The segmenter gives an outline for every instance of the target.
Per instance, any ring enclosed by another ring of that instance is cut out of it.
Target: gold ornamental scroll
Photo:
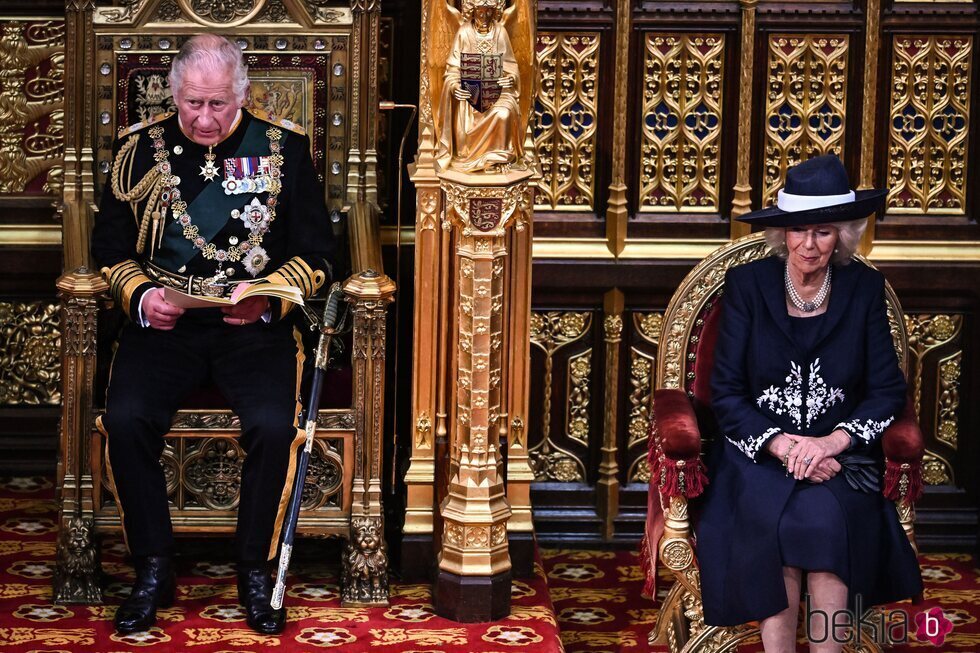
[[[439,181],[442,225],[438,267],[426,260],[427,282],[440,296],[417,297],[419,304],[439,307],[415,310],[446,316],[447,338],[426,351],[437,366],[428,368],[429,380],[417,379],[416,390],[435,391],[435,429],[445,423],[449,454],[448,493],[442,502],[439,571],[434,594],[437,614],[461,621],[487,621],[509,615],[511,563],[508,522],[512,513],[506,492],[513,492],[519,506],[517,527],[533,542],[529,494],[531,475],[526,452],[527,358],[530,318],[530,220],[532,215],[535,157],[527,135],[535,84],[535,7],[533,1],[483,0],[433,0],[423,4],[423,121],[432,121],[420,127],[420,154],[413,174],[428,185],[432,170]],[[508,473],[514,476],[513,488],[504,489],[504,448],[509,450]],[[435,237],[425,251],[435,254]],[[420,203],[420,218],[431,212]]]

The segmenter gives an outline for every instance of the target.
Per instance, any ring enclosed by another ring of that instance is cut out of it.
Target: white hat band
[[[780,210],[788,212],[797,212],[848,203],[855,201],[855,194],[853,190],[845,194],[833,195],[799,195],[787,193],[780,189],[777,194],[777,205]]]

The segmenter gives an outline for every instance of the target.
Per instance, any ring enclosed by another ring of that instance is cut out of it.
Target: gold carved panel
[[[564,482],[585,481],[586,467],[581,457],[569,450],[575,444],[579,448],[587,444],[589,388],[588,383],[591,371],[591,348],[567,359],[567,396],[565,400],[567,432],[564,438],[559,434],[552,434],[555,353],[584,338],[592,328],[592,312],[558,311],[542,312],[532,312],[530,331],[532,345],[544,353],[543,378],[532,379],[532,385],[541,388],[542,403],[537,409],[541,414],[540,437],[536,444],[529,446],[529,461],[537,481],[551,480]]]
[[[64,120],[63,101],[65,25],[63,20],[0,20],[0,159],[0,193],[59,195],[63,184],[63,170]]]
[[[722,98],[725,38],[723,34],[697,35],[647,33],[644,40],[644,89],[643,93],[640,198],[641,211],[676,212],[719,212],[719,176],[721,160]]]
[[[959,445],[958,441],[961,371],[963,352],[963,316],[947,314],[906,314],[905,320],[909,336],[909,370],[908,381],[911,387],[915,411],[926,440],[926,458],[924,464],[924,478],[927,484],[938,485],[953,483],[955,479],[953,464]]]
[[[813,156],[830,153],[843,157],[846,110],[847,64],[849,41],[848,35],[814,34],[801,35],[776,34],[769,36],[767,86],[764,131],[764,157],[762,206],[775,204],[777,190],[783,186],[787,169]]]
[[[537,34],[537,58],[540,69],[537,97],[533,107],[533,135],[542,173],[536,196],[536,208],[546,210],[586,210],[594,208],[594,174],[597,122],[597,94],[600,34],[596,32],[542,32]]]
[[[571,439],[576,441],[583,445],[588,446],[590,426],[589,410],[590,406],[590,383],[592,355],[592,349],[590,348],[583,353],[573,356],[569,362],[566,385],[567,385],[566,435]]]
[[[630,337],[634,344],[630,348],[630,356],[627,434],[627,451],[631,459],[628,469],[627,478],[630,483],[645,483],[650,481],[650,471],[647,458],[648,437],[651,417],[650,412],[652,393],[656,385],[656,360],[663,318],[663,312],[634,312],[632,321],[633,331]]]
[[[0,349],[0,405],[58,405],[61,400],[60,375],[60,351],[61,341],[59,308],[57,304],[37,302],[0,302],[0,330],[2,345]]]
[[[967,159],[970,120],[971,66],[974,39],[970,36],[895,36],[893,43],[894,58],[891,69],[891,94],[888,139],[888,182],[887,213],[964,214],[966,205]]]

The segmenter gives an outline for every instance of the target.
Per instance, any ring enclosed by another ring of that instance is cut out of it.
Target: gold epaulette
[[[305,129],[291,120],[279,117],[260,109],[248,108],[247,111],[253,116],[259,119],[283,128],[300,135],[306,135]]]
[[[118,132],[117,137],[121,138],[125,136],[136,132],[154,124],[162,121],[172,116],[174,112],[166,112],[164,113],[156,114],[147,120],[136,123],[127,127],[121,128]]]

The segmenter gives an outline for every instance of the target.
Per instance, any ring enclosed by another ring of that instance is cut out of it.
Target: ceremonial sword
[[[330,361],[330,346],[333,336],[341,330],[338,320],[343,293],[340,284],[335,282],[329,290],[322,320],[319,327],[320,334],[315,357],[315,368],[305,418],[305,447],[300,451],[299,463],[284,525],[276,578],[271,604],[274,609],[282,608],[285,587],[285,581],[292,553],[309,461],[313,445],[319,406],[321,387],[325,373]]]

